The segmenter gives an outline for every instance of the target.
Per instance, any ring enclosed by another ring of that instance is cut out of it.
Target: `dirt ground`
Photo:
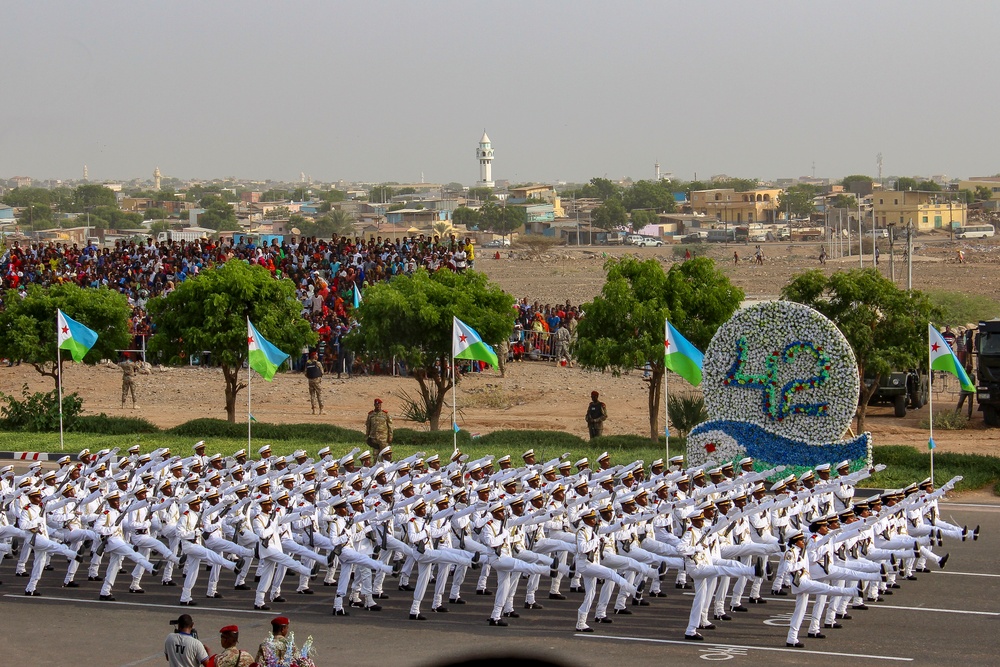
[[[468,431],[482,433],[500,429],[551,429],[587,435],[583,417],[591,390],[599,390],[611,416],[604,431],[608,434],[648,434],[646,386],[639,373],[618,377],[535,361],[509,365],[506,379],[491,371],[471,376],[462,382],[458,393],[459,425]],[[152,375],[138,377],[139,408],[135,411],[120,408],[120,372],[113,367],[66,365],[64,388],[82,395],[86,412],[141,416],[164,428],[199,417],[224,418],[223,381],[219,370],[193,368],[155,368]],[[603,262],[606,256],[657,257],[667,265],[684,252],[668,246],[660,248],[561,248],[539,259],[495,259],[482,250],[476,266],[514,296],[544,303],[564,302],[583,303],[597,295],[604,281]],[[264,423],[326,421],[361,430],[374,398],[381,397],[394,416],[401,411],[400,391],[415,395],[416,383],[409,378],[383,377],[325,378],[326,416],[311,415],[305,378],[300,374],[281,374],[271,383],[255,380],[252,388],[253,414]],[[964,243],[968,263],[960,266],[955,260],[955,247],[942,236],[917,244],[914,256],[914,287],[921,289],[941,289],[993,296],[1000,293],[1000,243]],[[699,246],[696,252],[715,257],[733,281],[745,290],[749,299],[774,298],[793,273],[818,266],[819,244],[786,245],[773,243],[764,245],[765,265],[732,264],[733,249],[749,259],[753,246]],[[927,407],[899,419],[893,418],[891,407],[870,407],[868,426],[877,444],[906,444],[926,448],[928,432],[919,424],[927,419]],[[984,428],[981,413],[976,413],[968,430],[936,432],[937,450],[1000,455],[1000,430]],[[49,391],[53,384],[28,366],[0,367],[0,391],[17,394],[25,381],[33,391]],[[935,393],[937,409],[952,409],[957,401],[957,382],[947,377]],[[858,266],[855,258],[830,259],[824,270]],[[240,392],[238,420],[246,420],[246,392]],[[902,285],[905,281],[902,259],[897,255],[896,274]],[[684,391],[681,379],[671,383],[671,392]],[[888,271],[888,251],[881,258],[881,270]],[[397,426],[411,425],[397,418]]]

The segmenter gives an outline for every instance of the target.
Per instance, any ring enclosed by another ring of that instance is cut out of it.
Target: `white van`
[[[995,234],[995,229],[993,225],[985,224],[975,225],[959,227],[955,230],[955,239],[961,239],[986,238],[992,238]]]

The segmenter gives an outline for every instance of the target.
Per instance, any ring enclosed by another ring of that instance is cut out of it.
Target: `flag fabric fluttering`
[[[362,299],[360,291],[356,283],[353,283],[353,307],[356,309],[362,304]]]
[[[703,353],[696,348],[667,321],[665,326],[664,357],[665,367],[681,376],[693,386],[698,386],[702,380]]]
[[[453,316],[453,358],[458,359],[474,360],[484,362],[498,369],[498,361],[496,352],[490,345],[484,342],[476,331],[457,318]]]
[[[955,375],[959,380],[962,390],[966,392],[976,392],[975,386],[950,346],[937,329],[929,323],[929,351],[930,367],[932,371],[944,371]]]
[[[61,349],[68,350],[75,362],[80,362],[97,341],[98,336],[96,332],[74,320],[61,311],[57,309],[57,346]]]
[[[248,318],[248,356],[249,366],[266,380],[271,381],[278,368],[289,356],[265,339],[256,329]]]

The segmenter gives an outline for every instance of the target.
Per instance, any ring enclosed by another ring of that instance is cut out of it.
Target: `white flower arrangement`
[[[846,339],[831,321],[812,308],[790,301],[770,301],[749,306],[740,310],[717,331],[705,353],[702,384],[707,412],[712,420],[737,420],[755,424],[771,433],[804,442],[820,444],[837,441],[844,435],[855,413],[859,392],[859,381],[855,356]],[[714,459],[723,460],[729,457],[708,454]]]

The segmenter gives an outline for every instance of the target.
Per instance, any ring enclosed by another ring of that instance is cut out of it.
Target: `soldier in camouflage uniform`
[[[322,398],[322,388],[323,368],[318,359],[318,352],[312,351],[309,356],[304,368],[304,372],[308,381],[309,395],[311,405],[312,413],[316,413],[317,403],[319,408],[319,414],[324,414],[324,404]]]
[[[603,402],[599,401],[599,392],[593,391],[591,395],[592,400],[588,407],[586,415],[590,438],[594,438],[602,435],[604,422],[607,418],[607,413],[606,406]]]
[[[132,408],[136,408],[135,376],[138,374],[138,368],[135,362],[131,361],[130,354],[126,352],[124,355],[124,360],[117,365],[123,373],[122,380],[122,396],[121,394],[122,408],[124,409],[126,405],[126,399],[131,394]]]
[[[366,425],[366,438],[367,444],[375,450],[379,450],[392,443],[393,435],[392,421],[390,416],[386,412],[382,410],[382,400],[377,398],[374,401],[374,409],[368,413]]]

